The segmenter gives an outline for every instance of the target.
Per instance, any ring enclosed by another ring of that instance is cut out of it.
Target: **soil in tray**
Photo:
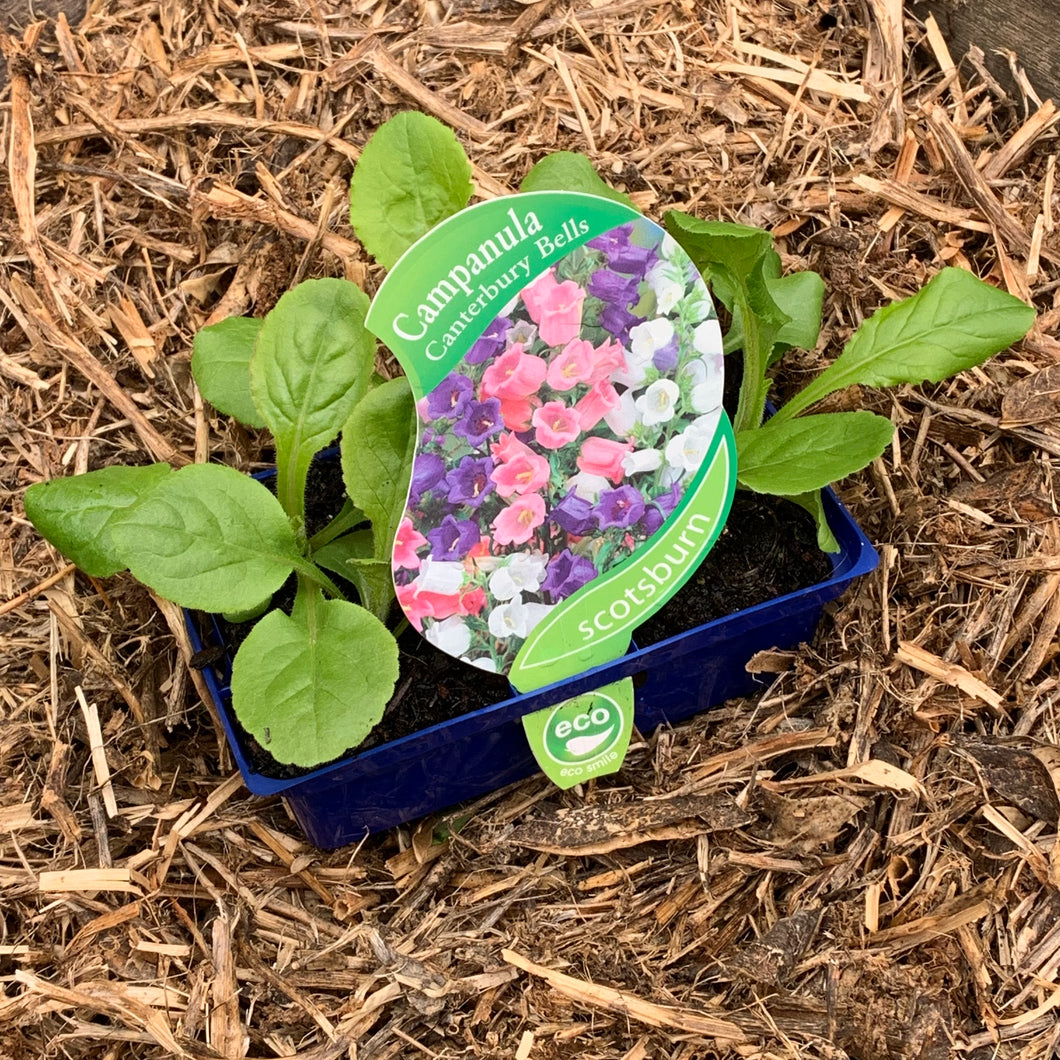
[[[808,512],[785,499],[740,490],[736,493],[728,520],[716,543],[685,586],[653,616],[633,633],[638,646],[644,647],[723,616],[815,584],[831,576],[832,564],[817,546],[815,522]]]

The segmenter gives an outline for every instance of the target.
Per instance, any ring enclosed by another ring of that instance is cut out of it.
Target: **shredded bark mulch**
[[[1060,113],[1023,78],[1015,98],[896,3],[782,0],[542,0],[537,4],[366,1],[276,4],[92,4],[76,26],[61,14],[6,40],[0,209],[0,434],[0,1056],[16,1058],[457,1058],[684,1060],[721,1056],[878,1060],[1053,1056],[1060,1042],[1060,904],[1058,663],[1060,530],[1052,481],[1060,450],[1056,164]],[[247,795],[205,703],[178,612],[124,575],[98,582],[73,570],[25,522],[20,495],[31,482],[115,463],[219,459],[253,471],[268,443],[205,408],[190,379],[191,337],[201,325],[235,314],[262,314],[303,277],[342,274],[374,290],[381,277],[347,225],[345,188],[360,149],[381,120],[413,106],[451,123],[470,153],[480,195],[504,194],[550,149],[580,150],[654,217],[670,206],[771,228],[787,266],[819,269],[830,290],[819,349],[791,357],[776,381],[780,397],[833,357],[860,321],[885,301],[910,294],[946,263],[968,268],[1036,305],[1039,323],[1020,346],[943,386],[837,395],[830,407],[870,407],[896,422],[893,449],[840,492],[883,555],[881,567],[832,608],[812,646],[754,660],[774,681],[765,694],[635,740],[622,772],[563,794],[536,778],[462,808],[328,854],[309,848],[279,802]]]

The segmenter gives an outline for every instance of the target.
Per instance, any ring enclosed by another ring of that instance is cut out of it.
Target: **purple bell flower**
[[[654,367],[664,373],[673,371],[677,366],[679,357],[679,347],[676,334],[669,342],[656,350],[652,359]]]
[[[628,345],[630,329],[636,325],[643,322],[642,319],[625,308],[614,304],[606,304],[599,313],[599,325],[623,345]]]
[[[658,531],[664,522],[665,518],[662,512],[655,504],[646,506],[639,523],[639,529],[644,539],[648,539]]]
[[[638,286],[636,280],[607,268],[600,268],[589,278],[588,288],[589,294],[608,304],[625,309],[633,301],[638,299]]]
[[[461,416],[474,395],[474,387],[471,379],[464,375],[452,372],[446,379],[433,390],[427,399],[427,410],[433,421],[442,418],[456,419]]]
[[[635,245],[629,240],[633,230],[633,223],[629,222],[590,240],[586,245],[604,252],[611,268],[616,271],[635,276],[640,280],[657,258],[656,250]]]
[[[494,462],[490,457],[479,458],[464,456],[458,466],[452,469],[445,478],[448,489],[448,499],[450,503],[479,508],[486,496],[495,490],[495,484],[490,476],[494,469]]]
[[[673,483],[667,490],[653,498],[653,502],[661,511],[665,517],[671,514],[681,499],[683,491],[679,481]]]
[[[441,457],[436,454],[421,452],[416,455],[411,479],[410,500],[413,505],[418,504],[423,494],[434,488],[445,476],[445,464]]]
[[[594,529],[596,525],[592,503],[581,497],[572,489],[553,507],[549,514],[549,519],[569,534],[582,536]]]
[[[497,317],[490,324],[476,342],[472,345],[465,357],[466,364],[479,364],[497,355],[505,344],[507,332],[512,325],[512,321],[505,317]]]
[[[431,545],[431,558],[442,561],[458,561],[463,559],[479,540],[479,527],[474,520],[457,520],[451,515],[447,515],[439,526],[427,532],[426,536]]]
[[[492,436],[501,432],[504,428],[500,399],[490,398],[482,402],[474,400],[469,401],[465,409],[463,417],[455,423],[453,430],[455,434],[465,438],[472,448],[479,448]]]
[[[566,598],[596,577],[598,571],[590,560],[581,556],[576,556],[567,548],[553,558],[549,563],[545,578],[541,585],[541,590],[550,594],[552,601],[557,602]]]
[[[644,514],[645,508],[644,498],[634,486],[625,485],[613,490],[601,492],[596,509],[596,518],[601,529],[614,527],[628,528],[638,522]]]

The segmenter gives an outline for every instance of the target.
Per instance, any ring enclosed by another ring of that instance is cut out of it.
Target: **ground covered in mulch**
[[[1052,480],[1060,449],[1055,169],[1059,112],[1027,86],[1013,99],[973,61],[954,66],[939,36],[886,1],[546,0],[536,3],[125,4],[100,0],[76,27],[59,18],[6,43],[8,78],[0,111],[0,497],[0,1057],[457,1058],[693,1060],[712,1056],[838,1058],[1051,1057],[1060,1041],[1060,846],[1057,841],[1060,530]],[[378,122],[414,106],[451,123],[472,156],[480,195],[503,194],[549,149],[580,149],[654,217],[669,205],[771,228],[788,266],[818,268],[830,288],[820,348],[793,357],[777,381],[780,394],[835,355],[860,319],[891,298],[910,294],[946,263],[970,268],[1036,305],[1040,321],[1025,343],[945,386],[839,395],[832,407],[868,406],[898,427],[892,451],[840,491],[881,552],[882,564],[829,612],[814,645],[759,660],[768,691],[635,741],[621,773],[564,794],[535,778],[466,807],[458,831],[441,816],[326,854],[307,846],[280,801],[248,796],[202,700],[177,611],[122,575],[99,583],[72,570],[24,521],[20,494],[33,481],[121,462],[220,460],[252,470],[267,443],[205,408],[190,380],[191,337],[206,321],[264,312],[299,278],[342,274],[374,289],[381,277],[348,228],[344,198],[353,160]]]

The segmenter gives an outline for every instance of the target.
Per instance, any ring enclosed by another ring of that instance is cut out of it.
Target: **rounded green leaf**
[[[222,612],[222,617],[227,623],[238,624],[248,622],[261,616],[268,610],[272,602],[272,593],[250,608],[233,611]]]
[[[280,448],[307,454],[307,459],[338,434],[352,407],[367,391],[374,361],[376,340],[363,326],[370,301],[357,285],[347,280],[329,278],[305,281],[284,295],[263,321],[251,367],[252,394]]]
[[[770,363],[774,363],[789,347],[811,350],[816,346],[820,331],[825,290],[822,278],[814,271],[800,271],[784,276],[766,280],[766,286],[774,302],[789,319],[781,328],[774,339],[774,347],[770,357]]]
[[[758,228],[730,222],[703,220],[677,210],[669,210],[665,216],[665,225],[668,231],[689,255],[702,273],[714,273],[712,266],[720,265],[735,278],[746,280],[772,249],[772,238],[769,232]]]
[[[890,420],[866,410],[852,412],[828,413],[806,416],[787,422],[771,419],[760,428],[737,433],[738,481],[755,492],[791,496],[819,489],[861,469],[882,453],[891,440],[894,428]]]
[[[629,196],[610,187],[598,174],[587,157],[579,153],[563,151],[547,155],[534,165],[520,185],[520,192],[548,191],[552,190],[582,192],[607,198],[635,208]]]
[[[243,727],[280,762],[310,767],[327,762],[360,743],[380,719],[398,678],[398,650],[396,640],[381,622],[364,609],[352,603],[333,600],[314,604],[312,632],[300,612],[294,618],[274,610],[258,623],[241,646],[234,661],[232,681],[233,709]]]
[[[473,189],[470,162],[452,131],[436,119],[411,110],[397,115],[378,129],[365,146],[352,176],[350,192],[350,221],[365,248],[387,269],[393,266],[408,247],[438,223],[467,205]]]
[[[211,611],[235,612],[250,609],[281,586],[300,559],[293,531],[280,505],[265,486],[231,468],[212,464],[190,465],[169,476],[112,527],[114,542],[135,577],[163,596],[184,606]]]
[[[128,564],[112,537],[112,528],[128,509],[145,498],[158,484],[173,472],[169,464],[160,463],[141,467],[114,466],[80,475],[35,484],[26,491],[24,501],[26,515],[41,534],[82,570],[94,577],[107,577],[125,569]]]
[[[215,408],[249,426],[265,427],[265,420],[253,401],[250,385],[250,362],[263,321],[255,318],[232,317],[202,329],[195,335],[191,365],[193,377],[202,394]]]

